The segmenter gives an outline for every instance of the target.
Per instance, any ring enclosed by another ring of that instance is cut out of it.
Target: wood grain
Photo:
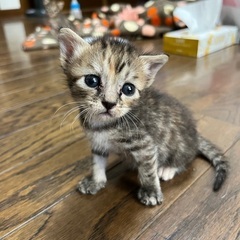
[[[2,146],[0,150],[1,159],[0,160],[0,173],[10,169],[16,165],[22,164],[30,160],[36,156],[41,154],[54,148],[59,144],[62,145],[76,140],[83,136],[83,134],[80,130],[77,124],[73,126],[73,129],[71,129],[72,125],[72,120],[66,122],[64,127],[60,128],[61,121],[58,119],[48,119],[36,125],[33,125],[21,131],[12,134],[0,139],[0,145]]]
[[[41,122],[46,120],[50,121],[54,118],[61,116],[63,121],[64,115],[74,107],[77,105],[73,103],[73,101],[70,97],[68,92],[62,92],[57,95],[48,97],[47,101],[44,99],[25,105],[20,108],[17,108],[0,113],[0,132],[1,134],[0,139],[7,136],[6,135],[30,126]],[[68,117],[68,121],[70,119],[73,121],[76,115],[76,111],[74,115],[74,113]],[[31,110],[32,115],[26,114]]]
[[[162,183],[165,200],[162,205],[153,208],[145,207],[138,202],[136,195],[139,184],[136,172],[128,170],[118,157],[112,155],[109,161],[108,182],[107,187],[94,196],[84,196],[76,192],[76,185],[80,179],[90,174],[91,158],[89,144],[78,122],[74,122],[75,114],[65,115],[74,105],[65,84],[58,62],[59,53],[57,49],[43,51],[23,52],[17,44],[11,50],[3,32],[6,23],[13,22],[23,23],[27,34],[31,33],[37,25],[44,22],[40,19],[13,19],[0,19],[0,178],[0,239],[25,240],[31,239],[70,240],[74,239],[85,240],[123,240],[127,239],[156,240],[170,239],[189,240],[197,239],[204,240],[237,240],[240,236],[239,230],[240,224],[239,214],[240,202],[239,176],[240,168],[239,161],[240,117],[239,113],[240,99],[239,75],[240,71],[240,46],[234,46],[199,59],[171,55],[169,63],[158,73],[154,86],[160,90],[171,94],[190,107],[197,121],[199,132],[221,147],[230,160],[231,173],[220,193],[211,192],[215,172],[208,163],[199,158],[195,160],[188,170],[171,181]],[[153,50],[162,53],[162,39],[135,41],[136,45],[144,51]]]
[[[189,171],[179,176],[170,182],[166,182],[162,184],[165,200],[162,206],[154,208],[147,208],[138,203],[136,196],[136,192],[138,184],[136,178],[136,174],[132,173],[124,174],[125,168],[119,165],[111,170],[108,175],[109,182],[106,189],[95,196],[86,196],[73,192],[62,202],[51,208],[47,208],[47,212],[51,214],[51,220],[46,222],[46,218],[42,218],[41,225],[38,217],[33,220],[42,229],[35,229],[39,239],[46,237],[49,239],[73,239],[77,231],[79,239],[134,239],[151,223],[155,221],[156,217],[164,212],[188,189],[200,178],[201,178],[210,167],[205,161],[196,160],[189,170]],[[220,121],[215,121],[215,126],[209,132],[208,125],[212,123],[213,119],[209,118],[200,120],[199,125],[200,131],[207,135],[211,136],[218,128],[226,133],[226,138],[217,137],[216,142],[226,150],[231,147],[231,143],[235,141],[240,129],[230,128],[230,125]],[[211,169],[211,180],[207,185],[212,195],[212,184],[214,175]],[[27,231],[29,225],[22,229],[23,232]],[[70,223],[66,223],[65,218],[69,219]],[[90,210],[94,205],[94,211]],[[56,221],[59,224],[55,225]]]
[[[223,188],[221,192],[215,193],[211,193],[212,172],[211,170],[207,171],[202,178],[195,182],[193,186],[180,197],[176,201],[167,211],[158,218],[155,221],[149,228],[139,239],[154,239],[155,233],[161,233],[161,235],[167,239],[181,240],[194,239],[202,239],[207,240],[218,239],[235,240],[239,239],[240,233],[240,179],[239,172],[235,166],[239,165],[240,143],[239,141],[227,152],[227,156],[231,159],[230,164],[232,170],[226,184]]]

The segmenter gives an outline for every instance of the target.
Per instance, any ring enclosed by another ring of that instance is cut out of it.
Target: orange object
[[[27,48],[30,48],[34,46],[35,44],[35,40],[32,40],[24,42],[23,46]]]
[[[102,25],[108,28],[110,25],[109,21],[106,19],[102,19],[101,21]]]
[[[120,36],[121,33],[119,29],[113,29],[111,32],[112,35],[115,36]]]
[[[152,17],[158,15],[158,9],[155,7],[150,7],[147,11],[147,16],[151,18]]]
[[[147,16],[149,17],[150,21],[153,26],[160,26],[161,24],[161,19],[158,13],[158,9],[155,7],[151,7],[147,9]]]
[[[154,26],[160,26],[161,24],[161,20],[159,16],[157,15],[153,15],[155,16],[152,16],[150,20],[151,20],[151,24]]]
[[[175,17],[173,17],[173,21],[176,23],[180,22],[181,20],[179,18]]]
[[[98,18],[98,16],[96,12],[93,12],[92,15],[92,19],[94,19]]]
[[[86,22],[88,23],[84,23],[84,27],[86,28],[90,28],[91,26],[91,22]]]
[[[173,19],[170,15],[169,17],[166,17],[165,20],[165,24],[168,26],[172,26],[173,24]]]
[[[51,27],[49,26],[43,26],[43,29],[46,31],[51,31]]]

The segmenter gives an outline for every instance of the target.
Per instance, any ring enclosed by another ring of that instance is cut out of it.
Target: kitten
[[[101,37],[88,43],[68,28],[62,28],[59,33],[60,55],[61,65],[67,77],[67,80],[72,96],[78,104],[80,112],[79,117],[82,125],[91,144],[93,159],[93,172],[92,177],[83,179],[78,186],[79,191],[84,194],[96,194],[100,189],[104,188],[107,180],[105,170],[107,158],[110,152],[124,153],[134,162],[138,170],[138,175],[141,186],[138,192],[139,201],[146,205],[156,205],[162,203],[163,197],[159,179],[170,180],[177,174],[185,170],[198,154],[204,155],[214,167],[216,171],[216,175],[213,189],[216,191],[220,188],[226,177],[228,169],[227,161],[219,149],[197,132],[195,124],[189,111],[174,98],[163,93],[158,92],[150,87],[159,69],[169,60],[165,54],[157,55],[140,54],[126,39]]]

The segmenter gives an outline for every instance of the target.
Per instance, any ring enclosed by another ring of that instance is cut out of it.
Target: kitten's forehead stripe
[[[111,56],[108,56],[108,63],[110,66],[111,62]]]
[[[130,72],[128,70],[125,75],[125,79],[127,80],[130,74]]]
[[[122,71],[126,64],[124,61],[119,67],[119,63],[120,64],[119,62],[116,66],[116,72],[119,73]]]

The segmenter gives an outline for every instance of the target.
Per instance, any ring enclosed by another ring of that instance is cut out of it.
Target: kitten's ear
[[[74,58],[78,57],[83,51],[85,49],[90,46],[89,43],[88,43],[85,41],[78,35],[70,29],[68,28],[61,28],[59,32],[58,38],[60,50],[60,59],[62,67],[65,68],[66,63],[70,63],[72,62]]]
[[[155,77],[157,73],[163,66],[168,60],[168,56],[164,54],[160,54],[162,55],[141,55],[139,58],[143,61],[144,65],[144,69],[145,73],[147,76],[147,83],[146,87],[148,87],[154,82],[155,78]]]

